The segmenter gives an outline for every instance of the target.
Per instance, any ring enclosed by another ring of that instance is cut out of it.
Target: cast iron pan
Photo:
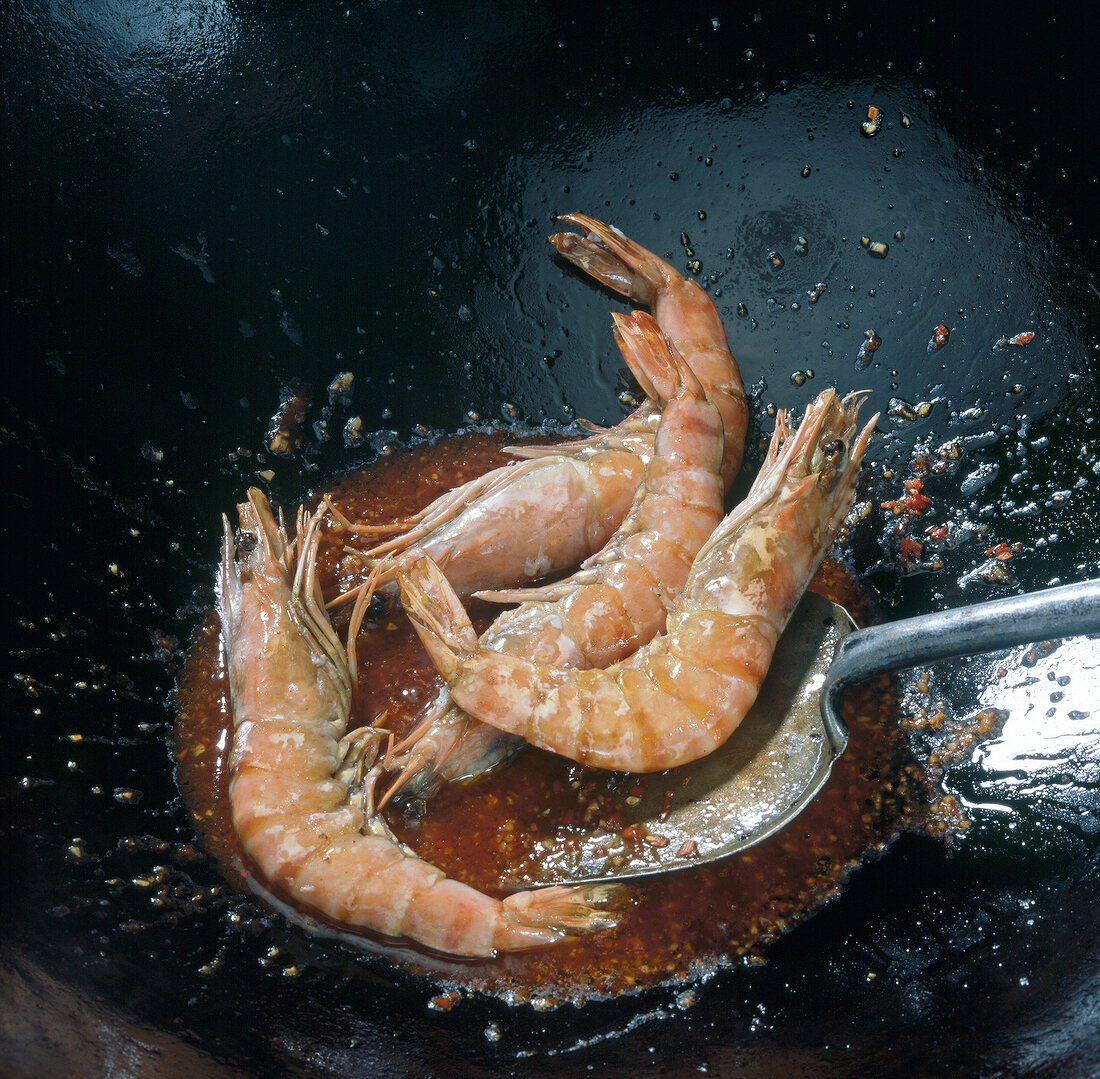
[[[214,866],[196,856],[167,747],[179,654],[210,603],[219,518],[256,478],[267,423],[290,379],[314,387],[301,447],[273,464],[272,494],[293,503],[318,480],[367,461],[383,442],[494,421],[533,426],[618,418],[625,382],[608,335],[612,298],[555,263],[545,239],[558,212],[592,212],[709,281],[752,394],[756,436],[771,404],[798,410],[823,385],[871,389],[884,416],[861,496],[873,506],[845,552],[889,619],[1098,574],[1097,223],[1089,87],[1095,27],[1043,4],[1022,20],[956,10],[935,21],[922,5],[743,7],[456,4],[70,3],[11,2],[0,16],[4,61],[3,264],[6,616],[3,757],[2,1051],[7,1075],[630,1074],[1092,1075],[1100,1055],[1100,749],[1095,640],[1033,690],[1033,707],[1077,726],[1035,749],[995,741],[946,773],[976,823],[954,849],[910,835],[854,876],[846,894],[772,948],[766,966],[735,969],[701,984],[691,1008],[671,990],[547,1013],[471,998],[446,1015],[428,1009],[432,989],[380,963],[309,941],[254,902],[226,892]],[[898,497],[916,449],[958,441],[957,466],[926,481],[931,523],[987,526],[990,543],[1018,544],[1001,583],[968,574],[983,563],[982,543],[943,546],[941,567],[905,558],[880,502]],[[937,666],[932,690],[961,713],[976,708],[996,658]],[[355,400],[332,411],[329,442],[314,435],[333,375],[355,371]],[[355,414],[369,437],[348,447],[340,431]],[[883,342],[865,365],[856,354],[872,328]],[[859,133],[871,104],[883,111],[877,135]],[[939,323],[951,331],[946,347],[926,350]],[[883,260],[861,242],[890,244]],[[1029,344],[994,346],[1027,331]]]

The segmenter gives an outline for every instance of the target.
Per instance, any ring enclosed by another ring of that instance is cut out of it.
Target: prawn
[[[569,578],[541,588],[476,593],[481,598],[521,605],[500,615],[481,637],[481,647],[564,668],[604,667],[629,655],[663,629],[668,608],[680,593],[695,555],[723,517],[723,427],[717,408],[707,400],[702,385],[647,312],[637,312],[631,317],[615,314],[615,338],[641,379],[651,383],[670,381],[666,370],[673,371],[680,388],[664,409],[645,478],[622,525],[606,546]],[[446,691],[397,751],[403,770],[384,800],[400,789],[419,794],[439,779],[453,780],[479,774],[509,755],[523,740],[477,721],[452,704]]]
[[[427,554],[440,565],[459,594],[526,584],[578,564],[603,547],[627,514],[652,453],[662,405],[670,390],[642,385],[650,398],[614,428],[590,427],[589,437],[554,445],[504,447],[519,459],[443,494],[417,514],[386,526],[355,524],[334,513],[339,523],[350,532],[368,535],[402,529],[401,534],[363,550],[347,548],[375,571],[375,587],[391,587],[402,567]],[[657,321],[703,385],[707,398],[720,410],[724,429],[722,476],[727,489],[740,466],[748,412],[741,377],[713,302],[697,283],[680,275],[671,265],[596,219],[574,213],[561,219],[586,229],[586,235],[556,234],[550,240],[565,259],[628,298],[652,308]]]
[[[723,484],[728,489],[740,469],[748,420],[747,406],[740,371],[729,348],[723,325],[711,298],[695,280],[683,277],[675,268],[624,235],[621,231],[581,212],[562,215],[559,219],[580,228],[584,233],[555,233],[549,240],[561,256],[605,286],[638,303],[651,308],[657,322],[706,389],[707,396],[721,413],[725,436],[722,467]],[[521,447],[511,451],[521,455],[532,452]]]
[[[696,556],[682,594],[668,617],[666,631],[627,659],[605,670],[569,671],[480,648],[460,602],[431,561],[425,558],[402,572],[402,602],[457,704],[472,714],[533,744],[589,765],[634,772],[658,771],[701,758],[725,742],[752,705],[771,661],[777,639],[852,504],[859,467],[877,417],[855,434],[861,394],[842,399],[828,389],[810,405],[798,430],[791,435],[781,412],[765,461],[747,497],[721,523]]]
[[[233,823],[244,853],[260,874],[254,885],[346,929],[406,937],[441,952],[477,957],[553,943],[568,935],[610,927],[617,917],[597,907],[613,893],[605,889],[559,887],[518,893],[500,901],[452,879],[401,844],[374,809],[368,768],[373,759],[364,739],[352,759],[338,749],[350,712],[351,682],[342,648],[322,603],[315,568],[321,517],[300,515],[296,551],[261,491],[250,489],[247,503],[240,506],[239,560],[234,559],[234,535],[226,518],[218,586],[218,607],[223,629],[234,723],[229,792]]]

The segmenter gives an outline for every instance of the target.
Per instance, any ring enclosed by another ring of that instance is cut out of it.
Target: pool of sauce
[[[849,747],[816,800],[788,828],[735,857],[630,884],[621,902],[622,920],[615,929],[524,952],[472,960],[442,956],[405,941],[359,936],[353,944],[447,987],[480,991],[514,1000],[579,1001],[694,979],[723,966],[760,957],[763,947],[841,892],[849,872],[923,814],[923,771],[906,755],[892,683],[884,677],[853,688],[843,710],[851,731]],[[448,874],[488,893],[503,894],[501,884],[538,859],[545,843],[568,842],[570,830],[591,827],[596,820],[612,827],[624,799],[654,783],[675,797],[676,771],[633,777],[589,768],[529,747],[492,775],[443,788],[427,801],[387,809],[387,818],[401,839]],[[179,782],[203,844],[233,883],[241,885],[246,871],[227,811],[227,761],[232,725],[217,623],[212,612],[197,632],[178,688],[179,722],[174,743]],[[323,491],[352,521],[387,522],[413,512],[439,493],[501,462],[502,434],[470,433],[388,453]],[[401,609],[383,603],[364,626],[358,642],[359,682],[349,728],[369,722],[388,709],[387,724],[399,737],[440,683]],[[340,550],[348,536],[334,532],[319,561],[325,595],[334,594],[362,575],[358,562]],[[857,620],[868,617],[865,602],[842,567],[827,562],[812,588],[845,605]],[[945,830],[958,823],[939,805],[935,826]],[[476,616],[486,625],[494,610],[484,605]]]

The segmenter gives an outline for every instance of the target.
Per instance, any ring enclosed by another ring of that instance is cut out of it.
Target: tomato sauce
[[[729,859],[627,884],[621,903],[623,919],[615,929],[529,951],[473,961],[438,955],[409,943],[360,936],[354,944],[448,987],[478,990],[511,999],[580,1000],[690,980],[716,968],[759,956],[763,947],[841,891],[848,874],[868,853],[882,849],[913,816],[921,771],[906,757],[892,684],[885,676],[849,691],[845,712],[851,742],[821,794],[782,832]],[[612,828],[622,801],[654,784],[674,798],[676,770],[642,777],[603,772],[527,747],[498,772],[467,784],[446,786],[427,801],[386,808],[387,819],[402,840],[449,875],[489,893],[502,894],[501,884],[537,863],[547,844],[568,842],[570,833],[599,821]],[[232,725],[217,623],[212,612],[196,634],[180,684],[176,753],[180,785],[204,845],[237,884],[244,868],[229,817],[226,772]],[[501,462],[501,435],[467,434],[392,452],[324,490],[353,522],[387,522],[414,512],[437,494]],[[432,697],[440,683],[405,615],[391,600],[374,607],[357,643],[359,679],[349,730],[388,712],[386,723],[398,737],[414,723],[419,705]],[[319,565],[325,595],[332,595],[363,577],[360,562],[341,550],[349,535],[332,531]],[[868,612],[850,577],[839,566],[827,563],[812,587],[846,606],[858,620]],[[474,604],[475,619],[483,629],[497,608]]]

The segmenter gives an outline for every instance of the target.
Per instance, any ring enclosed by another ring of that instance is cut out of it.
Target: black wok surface
[[[933,13],[918,7],[592,5],[56,2],[11,2],[0,12],[4,88],[3,269],[6,608],[0,786],[4,879],[0,917],[0,1055],[8,1075],[412,1075],[601,1074],[1093,1076],[1100,1047],[1100,648],[1087,640],[1011,677],[1012,718],[1002,734],[948,770],[945,784],[968,804],[975,826],[952,847],[910,835],[854,876],[846,894],[771,949],[767,965],[736,968],[699,984],[550,1012],[469,998],[445,1015],[428,1007],[435,990],[384,963],[307,939],[255,902],[232,894],[200,851],[173,777],[171,692],[188,636],[209,606],[219,518],[266,468],[270,493],[291,503],[324,478],[369,460],[381,445],[476,423],[565,426],[578,416],[614,422],[628,384],[607,332],[613,299],[555,262],[545,239],[558,212],[588,211],[709,282],[753,398],[754,437],[769,428],[768,406],[799,408],[824,386],[870,389],[883,417],[861,495],[874,505],[846,552],[888,618],[1100,574],[1097,238],[1092,17],[1047,5],[1016,21],[1003,9]],[[898,497],[915,452],[955,442],[957,463],[926,482],[928,519],[1018,547],[1003,583],[981,579],[985,538],[943,550],[941,567],[906,565],[880,501]],[[955,715],[993,706],[998,656],[935,668],[932,689]],[[312,385],[313,402],[294,455],[260,461],[269,420],[292,379]],[[353,402],[330,406],[325,387],[343,370],[356,374]],[[883,340],[867,365],[856,357],[869,329]],[[885,121],[873,138],[859,132],[872,103]],[[349,446],[341,431],[358,415],[366,439]],[[938,323],[951,330],[943,349],[926,348]],[[890,245],[877,259],[860,239]],[[996,346],[1027,330],[1030,344]]]

